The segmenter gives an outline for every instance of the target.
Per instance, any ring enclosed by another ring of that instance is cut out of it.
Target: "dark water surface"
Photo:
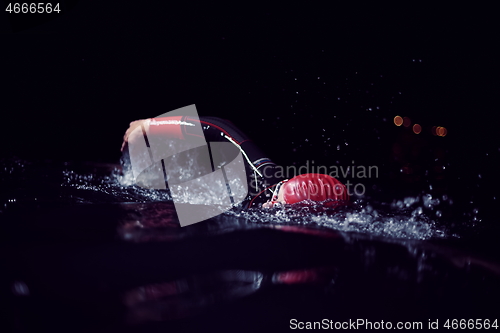
[[[424,199],[410,197],[384,205],[369,198],[355,199],[356,206],[328,214],[321,210],[300,211],[284,208],[268,211],[235,209],[215,218],[183,228],[179,226],[174,207],[166,192],[147,190],[127,185],[117,166],[92,163],[59,163],[52,161],[24,161],[12,159],[3,163],[2,182],[7,190],[2,198],[2,260],[6,265],[2,286],[3,300],[10,306],[8,326],[18,331],[50,330],[54,328],[75,331],[203,331],[207,330],[252,332],[258,329],[284,331],[289,329],[291,319],[302,321],[343,321],[362,319],[378,322],[422,322],[426,329],[429,320],[444,324],[446,319],[495,319],[498,314],[493,305],[500,295],[500,259],[485,235],[473,239],[450,233],[447,223],[428,216]]]

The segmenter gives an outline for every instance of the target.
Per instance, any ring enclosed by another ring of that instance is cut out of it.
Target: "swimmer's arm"
[[[121,149],[122,153],[124,148],[127,143],[134,140],[139,136],[140,136],[144,133],[142,133],[141,125],[144,126],[144,129],[147,133],[149,130],[150,119],[139,119],[141,120],[132,121],[129,126],[124,135],[122,144]]]
[[[167,117],[143,119],[131,122],[124,136],[121,150],[122,152],[127,142],[131,142],[142,135],[141,124],[144,128],[144,130],[147,135],[160,135],[164,137],[184,140],[184,135],[182,129],[183,123],[181,120],[182,116],[170,116],[172,117]]]

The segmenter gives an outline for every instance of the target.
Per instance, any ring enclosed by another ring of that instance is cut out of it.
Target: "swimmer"
[[[249,196],[244,203],[248,208],[255,207],[269,208],[276,205],[315,202],[321,202],[328,206],[336,206],[348,204],[349,198],[346,186],[336,179],[328,175],[311,173],[299,175],[289,179],[282,179],[279,167],[269,158],[242,132],[230,121],[215,117],[201,117],[178,116],[170,117],[143,119],[131,122],[124,136],[121,151],[127,159],[128,143],[133,141],[144,132],[150,134],[154,134],[173,139],[184,140],[191,135],[190,130],[193,126],[201,126],[207,142],[229,142],[235,145],[241,152],[244,157],[249,187]],[[135,130],[142,127],[142,131]]]

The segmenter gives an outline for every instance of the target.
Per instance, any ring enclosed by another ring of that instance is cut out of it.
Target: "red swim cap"
[[[328,199],[335,200],[349,200],[349,197],[346,186],[336,179],[328,175],[322,174],[316,174],[311,173],[307,174],[303,174],[295,177],[283,184],[283,196],[284,200],[288,205],[306,200],[320,201],[324,201]]]

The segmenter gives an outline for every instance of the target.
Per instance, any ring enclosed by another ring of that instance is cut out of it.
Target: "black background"
[[[7,14],[5,0],[0,15],[0,158],[118,163],[123,134],[131,121],[156,116],[187,105],[196,104],[199,115],[229,118],[280,164],[298,166],[313,160],[319,165],[376,165],[381,173],[379,178],[366,181],[379,187],[388,184],[379,194],[389,202],[415,190],[430,191],[429,184],[456,200],[445,220],[450,224],[460,217],[476,231],[481,227],[472,223],[472,210],[479,208],[481,220],[490,227],[473,246],[496,250],[497,214],[500,149],[497,135],[500,85],[498,47],[499,28],[496,8],[483,5],[424,5],[418,2],[406,2],[402,5],[356,4],[268,4],[240,3],[224,6],[189,4],[184,7],[171,2],[83,1],[61,1],[62,14]],[[431,171],[436,167],[446,166],[444,182],[431,177],[408,182],[402,177],[392,151],[395,144],[411,145],[417,139],[425,148],[414,164]],[[286,291],[262,301],[271,305],[261,308],[247,302],[248,313],[263,318],[296,295]],[[417,136],[409,129],[393,126],[394,115],[406,116],[423,126],[423,132]],[[428,301],[425,306],[397,303],[399,311],[418,307],[419,311],[440,306]],[[443,138],[431,135],[431,126],[446,126],[449,134]],[[313,304],[311,314],[322,306],[308,290],[303,298]],[[446,157],[435,164],[433,152],[436,146],[446,151]],[[240,253],[254,254],[243,246],[229,253],[241,262]],[[378,286],[375,281],[373,309],[378,309]],[[94,220],[97,235],[107,216]],[[250,235],[247,243],[261,248]],[[110,253],[122,256],[122,252],[110,247]],[[114,225],[103,231],[114,235]],[[261,242],[285,249],[278,243]],[[96,251],[95,258],[102,258],[102,251]],[[238,321],[238,316],[228,316],[230,321]],[[455,315],[454,308],[442,313]],[[289,261],[296,260],[287,252]]]
[[[367,5],[298,4],[277,5],[237,4],[222,6],[195,4],[185,6],[153,3],[65,1],[61,3],[62,14],[7,14],[3,9],[1,66],[2,155],[33,159],[44,159],[118,162],[123,133],[132,120],[153,117],[190,104],[196,104],[199,114],[230,119],[252,138],[280,165],[300,165],[312,160],[318,165],[344,165],[353,163],[380,166],[382,176],[398,172],[399,166],[391,166],[391,146],[400,139],[403,128],[392,125],[394,115],[407,116],[424,127],[421,137],[427,147],[442,146],[447,151],[446,165],[450,185],[468,179],[466,201],[472,187],[490,200],[495,200],[500,151],[496,132],[498,124],[499,68],[497,53],[498,23],[492,7],[407,4],[397,6]],[[445,138],[430,135],[431,126],[445,126],[449,131]]]

